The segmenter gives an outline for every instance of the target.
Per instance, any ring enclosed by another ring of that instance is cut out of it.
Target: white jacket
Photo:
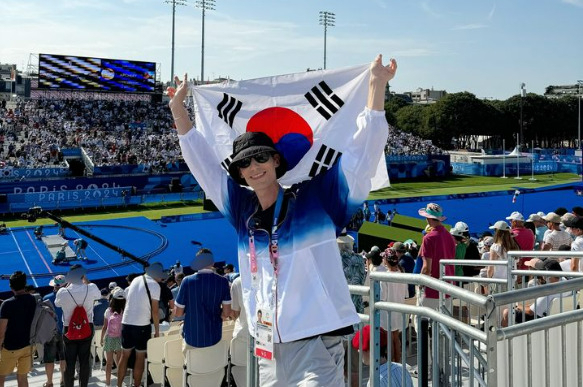
[[[256,290],[252,287],[250,273],[248,221],[258,209],[258,200],[253,191],[234,182],[218,162],[212,162],[216,157],[201,134],[194,128],[186,134],[179,137],[184,158],[197,181],[222,214],[234,225],[238,235],[238,255],[243,291],[243,296],[251,335],[255,334],[256,311],[258,306],[273,304],[275,315],[274,322],[275,342],[288,342],[330,332],[359,322],[344,276],[336,237],[368,195],[371,185],[370,180],[375,173],[388,136],[388,126],[383,112],[366,109],[358,117],[355,131],[347,149],[333,167],[311,179],[294,186],[286,192],[287,210],[278,229],[279,241],[279,274],[274,287],[274,275],[267,247],[269,240],[267,231],[255,231],[255,240],[258,264],[259,284]]]

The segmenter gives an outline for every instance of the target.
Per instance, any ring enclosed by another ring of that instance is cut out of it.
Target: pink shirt
[[[419,254],[424,258],[428,258],[432,260],[431,267],[431,276],[437,279],[440,277],[440,261],[443,259],[454,259],[455,257],[456,245],[453,236],[442,226],[438,226],[424,236]],[[438,298],[438,292],[432,288],[426,287],[425,297],[434,299]],[[453,265],[449,265],[445,267],[445,274],[449,276],[455,275],[455,269]]]
[[[534,249],[535,241],[536,238],[533,232],[529,229],[525,227],[518,228],[513,228],[512,231],[515,240],[521,250],[530,251]],[[532,259],[529,257],[521,257],[516,267],[520,270],[523,270],[527,268],[524,263]]]

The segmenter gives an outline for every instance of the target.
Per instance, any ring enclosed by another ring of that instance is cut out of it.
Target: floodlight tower
[[[171,82],[173,82],[174,76],[174,64],[175,44],[175,18],[176,6],[179,5],[183,6],[187,5],[187,1],[185,0],[165,0],[165,3],[170,4],[172,4],[172,35],[171,58]]]
[[[201,78],[200,80],[202,84],[204,81],[204,58],[205,36],[205,14],[207,10],[215,10],[215,6],[216,2],[215,0],[198,0],[194,3],[196,7],[202,9],[202,38],[201,36],[202,41],[201,48]]]
[[[523,133],[523,101],[526,96],[526,87],[525,83],[520,83],[521,94],[520,101],[520,138],[518,143],[519,151],[521,146],[521,145],[524,140]]]
[[[335,14],[331,12],[325,11],[320,11],[319,14],[319,24],[324,26],[324,64],[323,68],[326,69],[326,61],[327,35],[327,31],[328,27],[332,27],[335,26]]]

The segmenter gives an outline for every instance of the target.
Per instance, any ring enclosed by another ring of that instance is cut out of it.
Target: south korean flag
[[[269,135],[288,163],[288,171],[280,180],[281,185],[288,186],[309,179],[329,169],[340,157],[349,144],[356,129],[356,119],[365,107],[368,93],[369,64],[345,69],[317,71],[277,76],[244,81],[192,87],[191,91],[194,98],[197,130],[202,133],[224,168],[228,168],[232,151],[232,142],[239,135],[247,131],[260,131]],[[372,181],[372,190],[390,186],[384,156],[379,161],[376,173]]]

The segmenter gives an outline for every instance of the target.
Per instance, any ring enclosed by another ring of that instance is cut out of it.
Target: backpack
[[[116,312],[114,312],[109,316],[108,320],[108,324],[106,334],[107,332],[107,336],[111,337],[116,338],[121,336],[122,320],[122,315]]]
[[[90,337],[92,333],[89,321],[87,315],[86,311],[83,305],[87,296],[87,292],[83,302],[80,306],[79,303],[78,305],[70,292],[67,288],[66,290],[70,295],[76,305],[70,318],[67,333],[64,335],[70,340],[82,340]],[[88,287],[86,291],[88,292]]]
[[[36,304],[35,312],[31,326],[30,335],[30,345],[40,344],[44,344],[50,341],[54,337],[57,332],[57,316],[51,300],[39,300]]]

